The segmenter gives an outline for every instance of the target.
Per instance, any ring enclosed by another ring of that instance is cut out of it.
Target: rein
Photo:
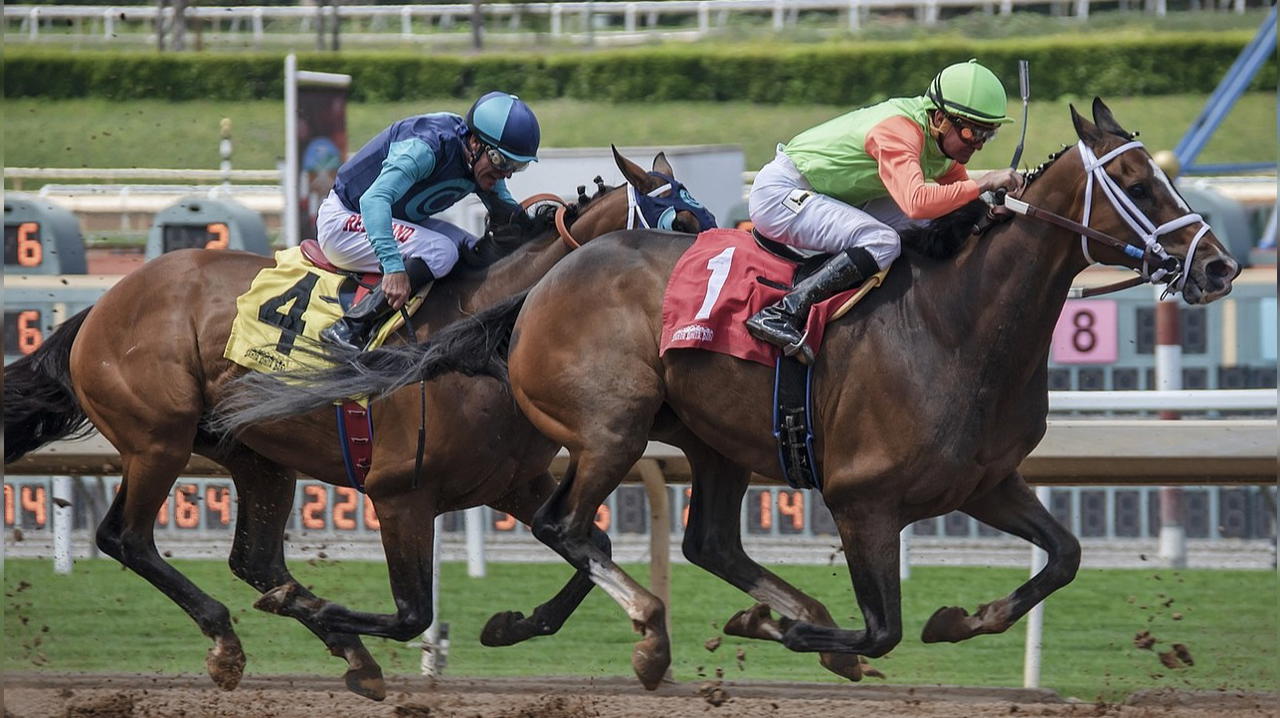
[[[556,195],[547,193],[532,195],[521,202],[521,206],[526,209],[541,202],[549,202],[557,204],[557,208],[554,218],[554,224],[561,240],[569,247],[570,251],[581,247],[581,243],[572,236],[565,221],[568,205],[563,199]]]
[[[1190,211],[1170,184],[1166,183],[1187,213],[1180,217],[1158,226],[1152,223],[1105,171],[1105,164],[1126,151],[1143,148],[1142,142],[1130,141],[1097,158],[1084,141],[1077,144],[1087,175],[1082,222],[1078,222],[1020,200],[997,194],[995,200],[1017,214],[1057,226],[1080,235],[1082,252],[1089,263],[1096,263],[1088,250],[1088,239],[1113,248],[1138,261],[1138,267],[1130,267],[1140,272],[1140,276],[1102,287],[1072,289],[1070,297],[1076,298],[1093,296],[1118,291],[1149,282],[1154,284],[1164,280],[1169,284],[1165,293],[1182,290],[1189,275],[1187,270],[1202,237],[1211,229],[1200,215]],[[1143,240],[1145,246],[1139,247],[1089,227],[1095,181],[1115,210]],[[1195,223],[1203,225],[1193,238],[1184,261],[1169,255],[1157,240],[1161,236]]]

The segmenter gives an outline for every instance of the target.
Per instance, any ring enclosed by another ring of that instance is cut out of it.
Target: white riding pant
[[[320,206],[317,217],[318,241],[326,257],[335,265],[344,269],[361,272],[382,272],[380,265],[366,233],[361,215],[346,208],[332,190]],[[406,259],[418,257],[423,260],[436,278],[445,277],[458,261],[460,245],[474,246],[479,238],[448,222],[429,218],[420,225],[393,219],[393,234],[399,245],[400,254]]]
[[[792,246],[829,253],[835,253],[856,246],[865,248],[873,257],[881,269],[887,269],[901,252],[899,230],[924,223],[907,217],[889,196],[878,198],[856,207],[815,191],[792,162],[781,150],[781,144],[774,159],[757,173],[749,194],[748,207],[750,219],[759,232],[770,239]]]

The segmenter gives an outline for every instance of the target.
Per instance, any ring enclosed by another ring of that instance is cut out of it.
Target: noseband
[[[1105,171],[1106,164],[1126,151],[1143,148],[1142,142],[1130,141],[1099,157],[1081,140],[1077,146],[1087,175],[1081,223],[1006,196],[1002,202],[1013,212],[1067,229],[1080,235],[1082,252],[1089,263],[1098,263],[1089,253],[1088,239],[1117,249],[1138,262],[1139,277],[1103,287],[1072,290],[1072,297],[1084,297],[1107,293],[1146,283],[1168,282],[1166,293],[1183,290],[1198,244],[1210,228],[1200,215],[1192,212],[1170,183],[1166,182],[1168,188],[1187,213],[1178,218],[1157,226],[1138,208],[1119,185]],[[1143,241],[1143,246],[1139,247],[1089,227],[1095,183],[1101,189],[1115,211]],[[1169,255],[1158,241],[1160,237],[1195,223],[1203,225],[1192,240],[1184,260]],[[1158,167],[1152,167],[1163,176]]]

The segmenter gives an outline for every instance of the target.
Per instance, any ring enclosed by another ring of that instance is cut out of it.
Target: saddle
[[[302,255],[306,260],[319,269],[346,277],[352,281],[343,283],[338,295],[339,303],[344,311],[357,302],[380,283],[382,275],[376,272],[362,273],[340,268],[328,260],[317,240],[308,238],[301,241],[300,248]]]
[[[752,236],[758,246],[769,254],[797,265],[796,270],[792,278],[792,286],[810,275],[823,265],[831,255],[823,252],[790,246],[765,237],[759,230],[752,228]],[[778,287],[787,290],[791,287]]]

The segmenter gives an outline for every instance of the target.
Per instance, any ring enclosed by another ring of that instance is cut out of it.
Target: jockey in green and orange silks
[[[934,78],[923,96],[895,98],[839,116],[800,134],[779,148],[775,158],[758,173],[749,195],[749,215],[758,233],[781,243],[835,254],[820,270],[796,285],[783,299],[747,320],[752,335],[784,348],[790,354],[799,350],[808,309],[815,303],[857,284],[892,264],[902,250],[898,230],[940,217],[976,199],[981,192],[1001,188],[1016,193],[1022,186],[1021,175],[1009,169],[986,173],[978,182],[970,178],[964,166],[1009,119],[1006,115],[1007,98],[1002,84],[991,71],[972,60],[947,67]]]

